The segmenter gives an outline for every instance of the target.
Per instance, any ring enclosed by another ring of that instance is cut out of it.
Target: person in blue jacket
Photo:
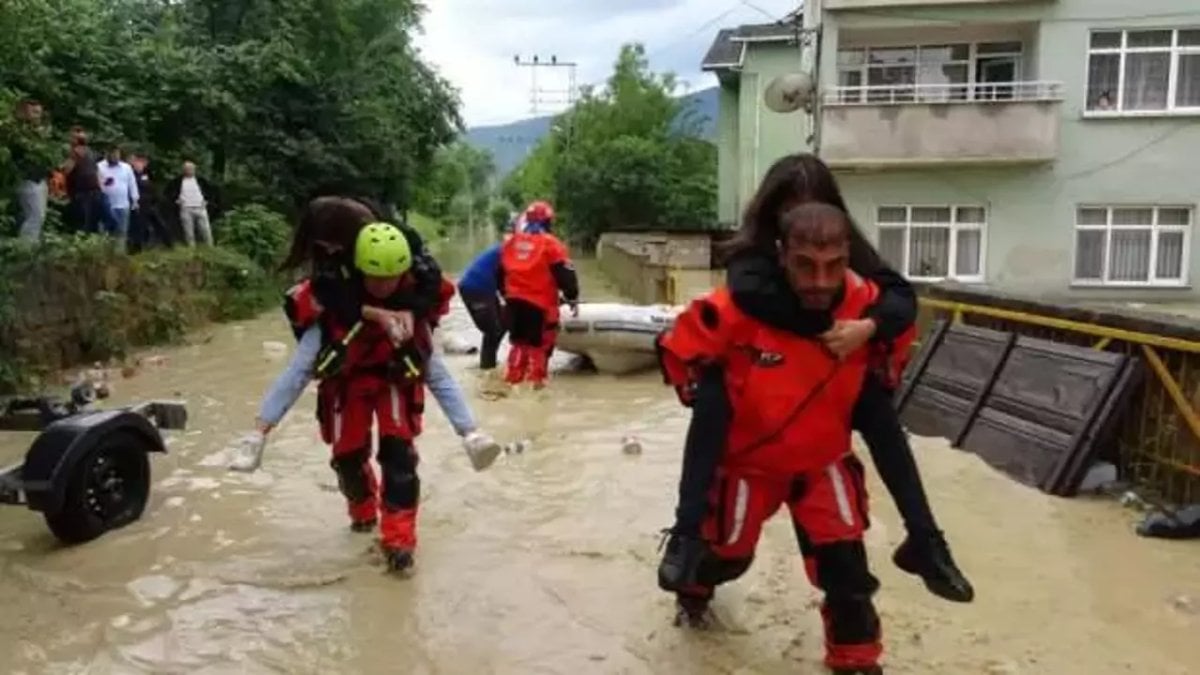
[[[480,353],[480,368],[486,372],[496,369],[498,351],[506,333],[504,310],[500,297],[498,285],[501,244],[495,244],[486,249],[473,259],[458,280],[459,293],[473,322],[482,334]],[[510,232],[522,226],[519,217],[509,225]]]

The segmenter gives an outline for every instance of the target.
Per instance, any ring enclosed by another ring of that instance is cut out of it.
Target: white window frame
[[[1022,82],[1028,65],[1025,42],[1016,38],[996,38],[987,40],[892,44],[876,44],[839,47],[838,54],[845,52],[858,52],[862,54],[862,63],[857,66],[837,66],[837,89],[842,92],[839,103],[879,103],[869,99],[868,92],[889,89],[888,85],[870,86],[870,51],[878,50],[912,49],[916,59],[910,64],[913,69],[913,84],[890,87],[910,97],[896,102],[917,103],[939,102],[1008,101],[1014,97],[998,98],[994,95],[984,96],[980,94],[981,87],[998,87]],[[967,67],[967,80],[962,83],[929,85],[920,81],[922,50],[946,46],[968,46],[967,59],[946,61],[938,64],[963,65]],[[978,60],[999,57],[1014,58],[1016,74],[1012,83],[993,82],[981,83],[977,79]],[[1004,43],[1020,44],[1020,50],[1014,51],[979,53],[979,46],[983,44],[1000,44]],[[847,72],[857,72],[861,83],[858,87],[841,85],[841,75]],[[961,89],[961,96],[953,95]]]
[[[988,221],[990,217],[990,210],[986,204],[907,204],[885,203],[875,206],[876,247],[879,247],[883,231],[900,229],[904,230],[903,255],[898,271],[910,281],[927,282],[935,282],[950,280],[965,283],[983,283],[986,278],[987,242]],[[931,227],[946,226],[949,230],[947,273],[946,277],[928,276],[909,276],[911,248],[911,233],[914,225],[918,227]],[[958,234],[962,231],[978,231],[980,235],[978,273],[974,275],[957,275]],[[949,209],[951,221],[947,223],[913,223],[912,216],[913,210],[922,208]],[[981,209],[984,215],[982,223],[958,223],[957,218],[959,208]],[[905,209],[905,222],[881,222],[879,218],[880,209]]]
[[[1105,204],[1083,203],[1076,206],[1074,227],[1072,232],[1071,285],[1081,287],[1111,287],[1144,288],[1151,287],[1162,288],[1185,287],[1189,285],[1190,254],[1192,230],[1195,225],[1196,205],[1179,204]],[[1151,230],[1147,280],[1110,280],[1112,234],[1114,230]],[[1105,231],[1103,265],[1100,279],[1080,278],[1076,277],[1079,251],[1078,234],[1079,230]],[[1181,270],[1180,277],[1175,279],[1161,279],[1157,277],[1157,266],[1159,239],[1162,232],[1183,232]],[[1117,209],[1151,209],[1153,213],[1152,223],[1148,225],[1113,225],[1113,212]],[[1164,209],[1186,209],[1189,215],[1189,222],[1185,225],[1159,225],[1160,211]],[[1102,225],[1080,225],[1079,214],[1082,209],[1106,210],[1106,223]]]
[[[1084,90],[1083,113],[1084,117],[1124,117],[1178,115],[1200,115],[1200,106],[1176,106],[1180,56],[1185,55],[1200,55],[1200,45],[1179,45],[1180,32],[1200,30],[1200,25],[1174,28],[1156,27],[1094,29],[1088,32],[1088,44],[1084,67]],[[1124,110],[1126,56],[1140,53],[1165,53],[1170,55],[1168,71],[1167,105],[1164,109],[1144,110]],[[1091,86],[1091,56],[1098,54],[1119,54],[1115,104],[1111,110],[1089,109]],[[1128,47],[1129,33],[1156,32],[1171,31],[1171,44],[1167,46],[1145,47]],[[1119,33],[1121,37],[1120,46],[1096,48],[1091,47],[1093,36],[1106,33]]]

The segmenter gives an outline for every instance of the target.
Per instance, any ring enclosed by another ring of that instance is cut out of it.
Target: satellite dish
[[[791,73],[774,78],[769,84],[764,94],[764,103],[771,110],[778,113],[791,113],[807,106],[812,99],[815,88],[812,77],[805,73]]]

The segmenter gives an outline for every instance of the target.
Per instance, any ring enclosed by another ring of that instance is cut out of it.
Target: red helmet
[[[548,202],[539,200],[530,204],[525,213],[525,220],[531,223],[552,223],[555,217],[553,208]]]

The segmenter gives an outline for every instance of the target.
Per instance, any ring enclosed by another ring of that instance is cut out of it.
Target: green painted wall
[[[1032,52],[1037,79],[1064,83],[1058,161],[1042,167],[923,170],[895,170],[839,176],[854,217],[874,236],[875,206],[886,203],[931,204],[958,203],[984,204],[989,210],[985,263],[987,283],[1012,289],[1084,297],[1194,301],[1200,299],[1200,238],[1196,221],[1200,199],[1200,116],[1167,116],[1108,119],[1084,119],[1088,37],[1091,30],[1106,28],[1168,28],[1200,25],[1200,10],[1193,0],[1140,0],[1136,7],[1137,16],[1196,13],[1193,19],[1133,18],[1092,23],[1079,18],[1134,14],[1134,5],[1120,0],[1060,0],[1026,5],[983,7],[942,7],[920,10],[905,8],[903,21],[889,20],[878,15],[826,14],[821,71],[823,84],[836,83],[836,35],[840,30],[914,23],[910,16],[969,22],[1038,21]],[[1071,281],[1076,206],[1084,204],[1188,204],[1194,208],[1189,261],[1191,288],[1150,289],[1142,288],[1072,288]]]
[[[805,144],[811,125],[809,117],[803,113],[781,114],[770,111],[762,104],[763,93],[774,77],[800,70],[798,46],[785,43],[752,43],[747,51],[743,71],[723,76],[720,103],[721,118],[718,122],[718,143],[720,167],[719,215],[723,223],[734,223],[739,220],[742,207],[753,194],[760,180],[772,163],[781,156],[808,149]]]
[[[1059,160],[1044,166],[902,170],[840,174],[840,181],[855,218],[875,238],[875,207],[881,204],[983,204],[989,211],[984,267],[987,283],[1006,288],[1077,297],[1198,301],[1200,293],[1200,199],[1200,116],[1168,116],[1104,119],[1083,118],[1089,30],[1200,26],[1200,7],[1192,0],[1060,0],[988,6],[905,7],[889,18],[884,11],[824,13],[819,70],[822,87],[836,85],[836,52],[841,32],[880,28],[910,28],[917,42],[921,27],[967,24],[1029,23],[1024,78],[1063,82],[1065,99],[1062,103]],[[1194,207],[1189,259],[1191,288],[1078,288],[1071,285],[1075,208],[1084,204],[1186,204]],[[802,113],[779,115],[764,108],[761,95],[772,77],[799,69],[799,48],[781,43],[750,44],[742,73],[725,76],[737,83],[737,102],[722,96],[720,213],[723,221],[732,222],[771,163],[783,155],[804,150],[810,118]],[[1132,18],[1092,22],[1087,18],[1124,16]]]
[[[718,164],[718,218],[720,223],[728,225],[737,222],[737,215],[739,200],[739,168],[739,91],[736,79],[730,81],[723,77],[719,90],[717,130]]]

